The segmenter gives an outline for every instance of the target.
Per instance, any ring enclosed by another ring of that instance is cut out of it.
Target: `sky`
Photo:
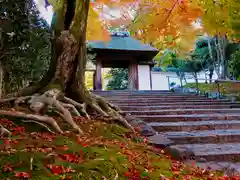
[[[43,0],[33,0],[35,1],[40,12],[42,17],[50,24],[51,24],[52,17],[53,13],[53,10],[51,6],[50,5],[47,9],[44,7]]]
[[[46,20],[50,25],[51,23],[53,12],[53,10],[51,6],[50,6],[46,9],[44,6],[43,0],[33,0],[35,1],[40,12],[43,18],[46,19]],[[104,8],[104,12],[105,12],[102,17],[105,19],[119,18],[121,15],[120,9],[111,9],[106,6]]]

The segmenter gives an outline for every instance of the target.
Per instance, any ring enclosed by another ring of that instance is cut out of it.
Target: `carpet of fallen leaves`
[[[57,179],[66,180],[78,179],[87,180],[122,180],[173,180],[182,179],[187,180],[196,179],[207,180],[216,179],[220,180],[235,179],[240,179],[236,177],[228,177],[223,175],[219,172],[214,172],[207,170],[200,169],[195,166],[188,166],[178,161],[171,160],[171,158],[164,154],[164,151],[147,145],[147,140],[142,138],[136,134],[132,134],[127,130],[115,124],[109,124],[98,121],[87,121],[81,118],[75,119],[86,133],[83,137],[66,130],[64,135],[57,135],[47,132],[36,124],[14,124],[19,121],[11,121],[2,117],[0,122],[14,134],[8,138],[1,138],[0,143],[0,179],[29,179],[44,180],[48,179],[53,180]]]

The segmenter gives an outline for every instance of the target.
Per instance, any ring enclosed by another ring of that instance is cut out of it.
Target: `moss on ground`
[[[124,180],[128,179],[135,180],[141,179],[150,180],[155,180],[167,178],[172,179],[210,179],[208,178],[216,179],[217,173],[208,171],[204,171],[198,168],[186,166],[180,162],[171,160],[171,158],[165,155],[161,149],[156,149],[147,145],[144,139],[137,135],[133,135],[126,129],[120,126],[113,124],[108,124],[98,121],[87,121],[78,117],[76,120],[86,132],[85,136],[79,136],[70,132],[65,132],[65,135],[54,135],[47,132],[28,132],[29,126],[24,127],[25,124],[17,125],[6,119],[0,119],[0,123],[11,130],[14,135],[10,138],[4,138],[0,140],[0,175],[1,179],[13,179],[54,180],[65,179],[100,180],[104,179],[109,180]],[[39,129],[38,124],[31,124],[33,129]]]

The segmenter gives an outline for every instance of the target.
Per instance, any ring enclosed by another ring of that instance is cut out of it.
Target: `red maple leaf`
[[[64,173],[64,167],[62,166],[49,164],[47,166],[51,171],[54,175],[58,175]]]
[[[68,161],[69,162],[78,163],[79,161],[79,159],[77,155],[73,154],[66,154],[59,156],[64,160]]]
[[[75,172],[75,170],[70,167],[65,168],[64,166],[49,164],[47,166],[55,176],[56,175],[67,173]]]
[[[4,141],[4,145],[9,145],[10,144],[10,140],[9,139],[5,139]]]
[[[24,132],[25,132],[25,128],[23,126],[19,126],[15,128],[10,129],[12,130],[12,134],[15,135],[20,134]]]
[[[130,178],[130,180],[132,180],[134,178],[137,180],[138,180],[139,177],[140,179],[140,174],[138,170],[133,168],[129,168],[127,172],[124,172],[124,176]]]
[[[90,146],[86,143],[84,143],[84,140],[79,136],[77,136],[77,142],[83,146],[84,147]]]
[[[3,167],[3,171],[6,172],[12,172],[13,170],[13,166],[9,164],[5,164]]]
[[[25,178],[26,179],[30,178],[30,175],[26,172],[15,172],[14,177]]]

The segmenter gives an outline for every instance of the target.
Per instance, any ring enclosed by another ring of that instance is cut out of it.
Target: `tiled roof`
[[[90,46],[94,49],[103,49],[120,50],[137,51],[159,51],[148,44],[144,44],[138,40],[135,39],[129,36],[120,36],[112,35],[112,39],[108,42],[94,41],[89,42]]]

